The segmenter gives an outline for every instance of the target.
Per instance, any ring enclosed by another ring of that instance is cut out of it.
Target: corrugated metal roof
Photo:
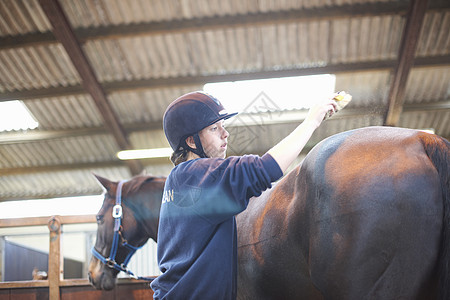
[[[392,30],[392,28],[403,28],[403,19],[399,16],[384,16],[386,17],[359,18],[329,21],[325,20],[261,26],[247,26],[243,28],[208,30],[196,32],[179,33],[107,40],[95,40],[86,43],[85,50],[101,82],[108,82],[148,78],[163,78],[179,76],[202,75],[261,70],[277,70],[287,68],[317,66],[364,61],[374,61],[395,58],[401,36],[401,30]],[[129,49],[139,49],[134,51]]]
[[[113,93],[110,96],[111,105],[115,111],[117,111],[121,122],[125,125],[129,124],[146,123],[151,123],[156,122],[162,127],[162,117],[167,106],[176,98],[185,93],[195,90],[202,90],[202,86],[193,85],[193,86],[169,88],[165,89],[145,89],[134,91],[128,91]]]
[[[419,68],[412,70],[408,80],[405,98],[405,103],[409,104],[430,103],[449,99],[450,91],[449,87],[450,77],[450,67],[436,67],[434,68]]]
[[[39,130],[55,130],[66,129],[85,128],[102,126],[103,121],[96,106],[89,95],[75,95],[71,96],[54,98],[44,98],[34,101],[27,101],[26,106],[32,114],[39,122]]]
[[[56,45],[40,46],[32,48],[28,47],[13,49],[0,50],[0,75],[2,79],[0,83],[0,91],[3,92],[56,87],[60,86],[65,87],[80,83],[80,79],[74,67],[62,46]]]
[[[131,1],[107,0],[59,1],[86,59],[98,82],[86,81],[78,68],[77,61],[53,34],[51,22],[37,0],[0,0],[0,101],[21,99],[40,124],[37,130],[0,133],[0,201],[16,199],[40,198],[97,193],[101,191],[90,172],[115,180],[131,177],[131,169],[115,156],[125,141],[130,148],[168,147],[162,129],[162,117],[167,105],[177,97],[189,91],[202,89],[204,82],[329,73],[336,73],[336,90],[345,90],[353,94],[353,101],[341,114],[326,122],[316,131],[307,148],[335,133],[360,127],[384,124],[401,44],[408,12],[408,1],[342,0],[332,2],[323,0],[296,1],[292,0],[203,1],[199,0],[180,1],[152,0]],[[416,59],[406,82],[403,110],[396,125],[411,128],[434,128],[437,134],[450,137],[450,33],[450,6],[447,0],[430,0],[422,25],[415,54]],[[303,115],[302,111],[281,111],[276,121],[231,128],[230,154],[262,153],[290,132],[297,123],[283,120],[283,116]],[[167,175],[171,167],[167,159],[142,161],[142,168],[155,175]],[[111,122],[117,122],[119,128],[112,129]]]

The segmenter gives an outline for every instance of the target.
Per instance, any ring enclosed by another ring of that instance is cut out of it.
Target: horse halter
[[[114,233],[112,245],[109,257],[105,257],[93,247],[91,251],[94,256],[107,266],[116,270],[124,272],[130,276],[135,279],[141,279],[150,281],[154,279],[152,278],[137,276],[126,267],[129,261],[136,251],[142,247],[136,247],[131,245],[123,238],[122,233],[122,227],[121,223],[123,214],[123,211],[121,202],[122,186],[127,181],[123,180],[118,183],[116,193],[116,199],[115,204],[113,208],[112,215],[114,219]],[[115,260],[115,259],[119,245],[119,240],[121,241],[121,245],[127,249],[128,253],[123,263],[119,265]]]

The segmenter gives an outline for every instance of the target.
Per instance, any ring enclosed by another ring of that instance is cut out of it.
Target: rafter
[[[414,63],[415,54],[422,26],[426,11],[428,0],[411,0],[409,11],[406,18],[406,23],[404,29],[400,46],[398,58],[396,66],[392,75],[388,99],[388,107],[384,121],[384,125],[395,126],[398,124],[403,107],[406,86],[410,71]]]
[[[128,138],[112,108],[109,103],[103,88],[98,81],[92,67],[89,63],[84,52],[79,43],[62,9],[57,0],[39,0],[40,5],[47,16],[52,26],[53,32],[58,41],[62,44],[69,56],[74,66],[78,72],[82,80],[82,86],[92,97],[99,111],[102,116],[107,127],[114,137],[120,149],[124,150],[132,148],[128,140]],[[141,172],[143,168],[138,161],[129,161],[128,164],[133,175]]]
[[[406,13],[408,6],[408,1],[390,2],[366,3],[357,5],[351,4],[347,4],[339,6],[290,10],[288,11],[254,13],[242,15],[236,15],[214,16],[195,19],[185,19],[122,25],[110,25],[102,27],[90,28],[83,28],[75,29],[75,33],[80,42],[98,39],[111,39],[142,35],[147,35],[164,34],[183,31],[206,30],[244,26],[272,24],[283,23],[297,21],[307,21],[329,19],[335,19],[350,18],[368,16],[391,15],[395,14]],[[0,49],[34,46],[38,44],[44,45],[58,42],[49,31],[41,33],[31,33],[19,36],[20,38],[7,36],[0,38]],[[442,4],[438,4],[437,9],[442,8]]]
[[[4,176],[8,176],[25,174],[44,173],[48,173],[68,171],[92,170],[95,169],[110,168],[125,167],[126,165],[124,161],[118,161],[120,160],[113,161],[111,160],[106,162],[86,163],[64,164],[60,164],[45,166],[27,167],[5,168],[1,168],[0,173]]]
[[[153,78],[140,80],[108,82],[103,84],[103,90],[108,94],[114,92],[128,91],[140,89],[159,88],[194,85],[202,85],[211,82],[220,82],[281,77],[312,75],[333,73],[334,74],[363,71],[390,70],[396,62],[395,60],[382,60],[380,61],[371,61],[354,63],[338,64],[332,64],[324,66],[320,66],[275,70],[269,70],[253,71],[212,75],[183,76],[168,78]],[[79,85],[77,86],[37,89],[31,89],[22,91],[4,92],[0,94],[0,101],[7,101],[12,99],[25,101],[43,98],[56,97],[85,94],[87,93],[83,86]],[[441,56],[421,57],[415,58],[414,67],[426,67],[450,65],[450,55],[443,55]]]
[[[47,173],[50,173],[72,171],[79,171],[84,170],[91,173],[93,169],[111,168],[115,168],[122,167],[126,166],[126,161],[114,160],[108,160],[110,161],[91,163],[80,163],[60,164],[44,166],[11,168],[0,168],[0,174],[3,176],[21,175],[26,174]],[[169,158],[155,158],[142,161],[147,161],[152,164],[165,164],[170,163]]]
[[[75,33],[81,43],[89,40],[102,39],[112,39],[137,36],[142,35],[151,35],[200,30],[206,30],[226,28],[242,26],[252,26],[283,23],[299,21],[329,20],[373,16],[380,16],[400,14],[406,14],[408,7],[408,1],[394,1],[392,2],[378,2],[358,4],[347,4],[331,7],[329,6],[317,8],[295,9],[287,11],[273,12],[264,12],[241,15],[228,16],[230,15],[208,17],[196,19],[187,19],[120,25],[112,25],[101,27],[91,28],[83,28],[75,29]],[[7,36],[0,38],[0,49],[7,49],[40,45],[53,44],[58,42],[50,31],[40,33],[30,33],[22,35],[19,37],[11,36]],[[427,10],[428,12],[439,11],[450,8],[449,1],[432,2]]]
[[[81,192],[64,192],[64,194],[60,193],[53,192],[37,194],[16,194],[4,196],[0,196],[0,202],[13,201],[31,200],[44,199],[48,199],[64,197],[69,197],[88,196],[92,195],[99,194],[101,193],[101,189],[97,188],[98,189],[86,190],[86,189]]]
[[[92,169],[111,168],[120,167],[124,165],[124,162],[120,161],[107,161],[99,163],[83,163],[63,164],[44,166],[39,166],[31,168],[4,168],[0,169],[0,173],[3,176],[18,176],[27,174],[37,174],[47,172],[58,172],[75,171],[86,170],[90,172]],[[144,166],[151,166],[159,165],[170,164],[169,158],[154,158],[142,160]],[[311,150],[316,144],[309,142],[303,150],[305,153]],[[450,140],[450,137],[444,135],[444,138]],[[263,153],[252,152],[255,154],[262,155]],[[367,112],[363,115],[367,116]],[[0,201],[5,200],[0,198]],[[55,197],[61,195],[56,195]]]
[[[58,139],[63,139],[68,137],[73,138],[78,137],[109,134],[107,128],[103,127],[94,127],[89,128],[66,130],[53,130],[45,131],[41,130],[35,131],[30,131],[25,134],[21,133],[4,133],[0,135],[0,145],[3,145],[19,143],[29,143],[46,141]],[[407,104],[404,107],[404,112],[413,113],[413,112],[436,111],[450,111],[450,101],[446,100],[434,102]],[[139,132],[160,131],[162,130],[162,124],[161,120],[156,122],[150,122],[125,125],[125,130],[130,134]],[[367,116],[370,112],[365,108],[351,108],[349,107],[339,113],[336,117],[341,118],[353,118],[361,116]],[[294,121],[300,121],[297,117],[303,114],[306,115],[307,110],[293,110],[288,113],[295,116]],[[275,123],[288,123],[292,122],[293,118],[278,118]],[[383,111],[383,107],[371,107],[371,111],[379,112]],[[232,123],[227,126],[233,128],[236,124]],[[258,115],[256,118],[260,118]]]

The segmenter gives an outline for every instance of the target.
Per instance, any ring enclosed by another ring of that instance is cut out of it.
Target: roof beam
[[[0,169],[0,173],[3,176],[16,176],[32,174],[45,173],[50,173],[72,171],[88,170],[106,168],[116,168],[124,165],[124,161],[107,161],[99,163],[83,163],[63,164],[48,166],[41,166],[29,168],[30,167],[12,168],[4,168]],[[145,166],[150,165],[154,165],[171,164],[168,158],[153,158],[149,159],[145,159],[141,160]],[[316,144],[311,142],[306,145],[303,151],[306,152],[312,149]],[[444,135],[444,138],[450,140],[450,137]],[[338,118],[349,117],[347,116],[342,116]],[[264,153],[253,153],[261,155]],[[5,200],[0,198],[0,201]],[[366,113],[364,116],[368,115]],[[296,125],[298,122],[295,122]]]
[[[61,139],[88,136],[109,134],[108,130],[104,127],[94,127],[92,128],[88,128],[69,130],[54,130],[44,131],[40,130],[34,131],[32,130],[25,133],[15,133],[13,132],[0,134],[0,145],[3,145],[19,143],[26,143],[39,142],[57,139]],[[408,113],[430,111],[450,111],[450,101],[443,100],[429,103],[423,103],[405,104],[403,111]],[[361,116],[365,116],[374,112],[383,111],[383,107],[359,108],[354,108],[348,107],[337,115],[336,118],[352,118]],[[151,122],[128,125],[124,128],[129,134],[137,132],[148,131],[158,131],[162,130],[162,122]],[[299,110],[297,111],[292,111],[293,114],[307,112],[307,110]],[[286,123],[290,122],[280,118],[277,122]],[[233,122],[227,126],[233,127]]]
[[[406,14],[408,7],[408,1],[394,1],[392,2],[382,2],[358,4],[348,4],[330,7],[330,6],[316,8],[300,9],[286,11],[254,13],[229,16],[217,16],[194,19],[186,19],[123,25],[112,25],[101,27],[91,28],[81,28],[74,30],[80,42],[98,39],[112,39],[137,36],[173,33],[200,30],[205,30],[218,29],[242,26],[252,26],[285,23],[299,21],[314,21],[361,17]],[[49,31],[41,33],[31,33],[19,36],[5,37],[0,38],[0,49],[6,49],[39,45],[53,44],[58,42]],[[434,11],[439,11],[450,8],[448,2],[443,1],[438,3],[432,2],[427,12]]]
[[[21,194],[15,193],[12,195],[4,196],[0,196],[0,202],[26,200],[47,199],[67,197],[89,196],[97,194],[100,194],[102,190],[97,188],[98,189],[87,190],[83,190],[83,192],[65,192],[64,194],[60,193],[53,192],[51,193],[45,193],[33,195],[29,194]]]
[[[39,0],[40,4],[51,24],[53,32],[58,41],[62,44],[69,56],[74,66],[78,72],[82,80],[82,86],[92,97],[99,111],[102,116],[107,127],[114,137],[120,149],[125,150],[133,148],[129,142],[126,134],[112,108],[109,103],[103,88],[98,81],[92,67],[89,63],[58,1],[59,0]],[[130,160],[128,165],[133,175],[138,174],[143,170],[142,164],[135,160]]]
[[[107,168],[113,168],[124,167],[126,166],[125,162],[120,160],[114,161],[111,160],[106,162],[86,163],[61,164],[45,166],[26,167],[8,168],[0,168],[0,172],[1,176],[6,176],[30,174],[41,173],[51,173],[69,171],[79,171],[84,169],[89,170]]]
[[[371,61],[354,63],[338,64],[332,64],[324,66],[319,66],[278,70],[265,70],[241,73],[233,73],[214,75],[184,76],[168,78],[153,78],[141,80],[108,82],[103,84],[103,90],[107,93],[144,89],[194,85],[202,85],[211,82],[221,82],[254,79],[261,79],[279,77],[299,76],[334,73],[334,74],[363,71],[390,70],[396,64],[396,60],[382,60],[380,61]],[[12,99],[25,101],[53,97],[61,97],[75,95],[86,94],[86,90],[80,85],[76,86],[26,90],[22,91],[4,92],[0,94],[0,101],[7,101]],[[450,55],[443,55],[441,56],[421,57],[415,58],[414,67],[428,67],[450,65]]]
[[[103,126],[97,127],[63,130],[30,130],[26,132],[8,132],[0,134],[0,145],[21,143],[28,142],[38,142],[59,139],[63,139],[97,135],[106,135],[110,133],[107,128]],[[162,130],[162,122],[147,122],[145,123],[125,126],[125,130],[129,133],[144,131]]]
[[[122,167],[126,166],[126,161],[116,160],[110,160],[110,161],[91,163],[81,163],[61,164],[45,166],[28,167],[10,168],[0,168],[0,172],[1,176],[8,176],[25,175],[40,173],[51,173],[71,171],[77,171],[86,170],[90,172],[94,169],[111,168],[115,168]],[[160,164],[164,163],[168,164],[172,162],[167,158],[154,158],[150,159],[146,159],[141,161],[146,161],[150,164]]]
[[[306,22],[371,16],[392,15],[404,13],[407,11],[407,1],[401,1],[399,2],[394,2],[354,4],[348,4],[337,6],[328,6],[277,11],[252,13],[234,15],[216,16],[209,16],[201,18],[175,20],[138,24],[98,27],[94,29],[81,29],[77,32],[82,40],[101,39],[111,39],[135,36],[146,35],[165,34],[205,30],[226,29],[245,26],[259,26],[279,24],[283,24],[297,21]]]
[[[397,63],[392,75],[388,99],[388,107],[384,121],[384,124],[390,126],[397,126],[403,107],[406,86],[410,71],[414,63],[415,54],[421,30],[427,7],[428,0],[411,0],[410,7],[408,12],[400,46]]]

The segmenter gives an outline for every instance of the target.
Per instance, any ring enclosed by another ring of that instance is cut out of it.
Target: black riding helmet
[[[172,149],[176,151],[182,148],[186,148],[201,157],[207,157],[202,147],[198,133],[203,129],[215,123],[220,120],[224,120],[236,115],[238,113],[228,113],[220,102],[214,97],[204,92],[197,91],[186,94],[178,98],[169,105],[164,114],[163,121],[163,128],[167,139]],[[193,136],[197,150],[190,148],[185,142],[186,137]]]

